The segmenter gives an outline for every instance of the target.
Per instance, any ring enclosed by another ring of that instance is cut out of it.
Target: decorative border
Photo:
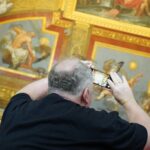
[[[98,34],[96,33],[95,35],[95,31],[93,32],[92,30],[91,35],[89,42],[90,41],[88,48],[87,58],[89,59],[93,59],[93,58],[95,51],[95,44],[101,43],[101,45],[107,45],[112,48],[113,47],[119,47],[122,49],[119,51],[135,54],[133,55],[138,55],[146,57],[148,57],[149,59],[150,55],[150,49],[147,45],[145,46],[141,44],[141,45],[136,42],[132,42],[132,36],[127,37],[129,36],[124,34],[123,34],[115,32],[114,31],[115,35],[119,34],[119,36],[124,37],[125,37],[125,39],[120,38],[119,40],[118,36],[116,39],[110,31],[110,34],[111,36],[109,37],[110,38],[106,37],[106,35],[109,31],[105,30],[107,31],[101,29],[100,34],[98,32]],[[130,41],[127,40],[129,37]],[[134,40],[134,35],[133,38]],[[109,36],[109,34],[107,35]]]
[[[133,44],[140,45],[146,47],[150,47],[150,40],[147,38],[138,37],[134,35],[130,34],[126,34],[121,32],[117,32],[112,30],[105,29],[103,28],[93,27],[92,30],[92,34],[97,36],[101,36],[103,37],[112,39],[117,40],[124,42],[130,43]]]
[[[64,12],[63,16],[66,18],[72,19],[77,21],[82,22],[89,24],[96,25],[100,27],[104,27],[110,29],[120,31],[129,33],[150,38],[150,29],[146,27],[144,27],[137,25],[117,21],[104,18],[79,12],[75,10],[76,6],[77,0],[64,0],[64,7],[63,5]]]
[[[115,51],[119,51],[119,52],[132,54],[145,57],[148,58],[150,58],[150,53],[141,52],[136,50],[132,50],[128,48],[120,47],[122,46],[112,45],[110,44],[97,41],[95,41],[93,48],[92,54],[91,57],[93,61],[95,59],[96,51],[97,47],[100,46],[106,47],[109,48],[115,49]],[[118,49],[119,46],[120,49]]]

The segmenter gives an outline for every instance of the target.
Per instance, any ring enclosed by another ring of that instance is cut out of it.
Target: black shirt
[[[147,139],[147,133],[146,129],[142,126],[137,124],[130,124],[119,117],[117,112],[108,113],[105,111],[95,111],[94,109],[86,108],[67,100],[56,94],[51,94],[40,100],[36,101],[32,101],[30,97],[26,94],[22,93],[13,97],[6,109],[3,116],[2,121],[0,128],[0,150],[141,150],[143,149]]]

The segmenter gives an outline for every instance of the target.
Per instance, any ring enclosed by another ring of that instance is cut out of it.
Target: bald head
[[[68,58],[70,59],[66,59],[62,61],[56,65],[55,70],[58,72],[70,72],[74,70],[76,66],[80,65],[80,63],[81,63],[79,59],[73,58]]]
[[[90,70],[85,64],[81,63],[79,59],[73,58],[68,58],[70,59],[66,59],[56,64],[51,70],[49,74],[49,92],[51,93],[54,91],[59,91],[64,92],[71,95],[78,96],[79,96],[86,87],[91,86],[93,81],[92,74]]]

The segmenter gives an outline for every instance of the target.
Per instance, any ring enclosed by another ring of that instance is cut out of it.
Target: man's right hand
[[[113,94],[116,100],[122,105],[123,105],[129,102],[130,103],[136,103],[133,93],[125,77],[123,75],[122,78],[120,77],[119,76],[117,73],[113,72],[114,73],[110,73],[110,74],[112,81],[110,80],[108,80],[108,82],[111,88]]]
[[[108,82],[112,90],[112,92],[117,101],[125,108],[125,111],[128,117],[129,122],[133,123],[137,123],[144,126],[146,129],[148,134],[147,139],[147,141],[144,150],[150,150],[150,118],[141,108],[138,104],[137,104],[132,91],[125,77],[120,78],[117,73],[111,73],[110,75],[112,79],[112,82],[110,79]]]

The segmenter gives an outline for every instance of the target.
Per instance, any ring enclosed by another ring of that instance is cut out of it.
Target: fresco
[[[93,59],[94,63],[98,70],[100,70],[106,73],[109,73],[110,68],[118,62],[122,61],[124,62],[124,66],[122,68],[119,73],[121,75],[125,75],[127,79],[129,84],[133,91],[135,95],[136,99],[141,106],[142,107],[150,114],[150,78],[148,72],[150,72],[150,68],[145,64],[150,64],[150,57],[146,57],[146,55],[142,55],[135,52],[129,51],[129,49],[125,49],[117,46],[113,46],[108,44],[100,43],[99,42],[95,44],[95,52],[93,55]],[[93,106],[99,110],[104,109],[105,109],[109,111],[113,110],[120,111],[122,116],[125,117],[125,114],[124,114],[122,109],[121,108],[114,99],[111,94],[108,90],[103,90],[101,89],[97,95],[95,102],[94,101]]]
[[[148,0],[106,0],[77,0],[76,10],[83,13],[90,14],[101,17],[112,19],[117,21],[121,21],[130,23],[141,26],[148,27],[150,26],[150,1]]]
[[[42,76],[46,75],[48,70],[51,59],[51,55],[55,45],[56,41],[56,35],[49,31],[43,30],[43,21],[39,19],[35,20],[27,20],[8,22],[0,24],[0,34],[1,32],[0,39],[0,67],[3,68],[10,70],[10,69],[19,72],[36,75],[38,76]]]

